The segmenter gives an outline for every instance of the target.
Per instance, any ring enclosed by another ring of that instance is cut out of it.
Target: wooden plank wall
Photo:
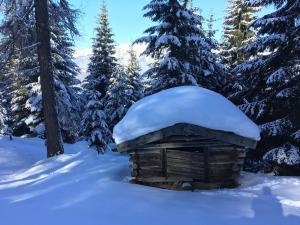
[[[207,141],[206,145],[213,146],[211,145],[216,145],[220,147],[221,142],[226,145],[232,145],[250,148],[252,149],[256,148],[257,141],[244,137],[235,134],[230,132],[215,130],[210,129],[190,124],[181,123],[173,126],[169,127],[144,135],[132,140],[122,143],[117,146],[119,152],[123,153],[126,152],[131,152],[138,148],[139,149],[151,148],[160,147],[154,145],[160,143],[163,145],[167,143],[167,144],[175,146],[180,143],[177,142],[180,141],[185,144],[183,145],[189,144],[195,146],[204,146],[202,145],[195,145],[196,142],[200,142],[204,145],[203,141]]]
[[[132,163],[132,175],[137,181],[147,183],[170,182],[198,182],[222,184],[235,182],[236,178],[238,177],[243,166],[245,155],[245,150],[244,148],[231,145],[231,146],[216,145],[216,142],[212,142],[210,147],[206,145],[199,147],[195,151],[195,145],[183,149],[185,143],[160,144],[159,148],[155,145],[156,148],[148,148],[148,150],[137,150],[130,155],[130,160]],[[178,148],[173,148],[175,144]]]

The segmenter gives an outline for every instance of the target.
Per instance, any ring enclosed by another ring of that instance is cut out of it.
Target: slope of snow
[[[256,140],[260,140],[260,130],[245,114],[224,97],[219,94],[203,88],[192,86],[182,86],[165,90],[153,95],[147,97],[134,104],[129,110],[127,114],[119,124],[117,124],[114,130],[114,138],[117,144],[119,144],[129,140],[132,140],[140,136],[180,123],[188,123],[212,129],[232,132],[236,134]]]
[[[0,225],[152,225],[156,224],[189,225],[249,225],[300,225],[300,177],[277,177],[244,173],[241,178],[241,187],[233,189],[187,192],[170,191],[132,184],[128,182],[129,177],[128,158],[115,153],[109,153],[105,155],[97,155],[94,151],[87,149],[87,145],[84,141],[73,145],[65,145],[66,154],[47,160],[43,141],[36,139],[20,139],[16,138],[12,141],[0,136]]]

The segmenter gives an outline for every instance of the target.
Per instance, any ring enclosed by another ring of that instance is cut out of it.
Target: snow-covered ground
[[[236,189],[206,191],[184,192],[171,191],[136,185],[128,183],[129,170],[128,165],[128,158],[115,153],[108,153],[104,155],[97,155],[93,150],[88,150],[85,142],[80,142],[74,145],[65,145],[67,154],[47,160],[43,141],[38,139],[22,139],[16,138],[12,141],[0,136],[0,225],[152,225],[156,224],[173,225],[227,225],[300,225],[300,177],[276,177],[244,173],[240,181],[242,185]]]

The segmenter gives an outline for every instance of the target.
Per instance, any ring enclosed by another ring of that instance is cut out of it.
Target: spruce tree
[[[114,56],[115,52],[115,48],[112,31],[109,26],[108,13],[106,4],[103,2],[99,19],[99,26],[96,30],[96,37],[93,44],[93,53],[88,68],[89,75],[86,78],[83,83],[84,93],[83,97],[89,106],[84,109],[84,123],[87,123],[83,127],[82,133],[89,141],[91,147],[96,148],[98,152],[104,152],[108,143],[112,142],[111,133],[108,128],[107,121],[110,121],[107,117],[105,108],[108,89],[110,84],[110,80],[115,69],[116,65],[116,59]]]
[[[74,61],[73,55],[74,53],[74,43],[72,39],[68,33],[66,28],[62,22],[60,17],[53,15],[51,22],[51,39],[52,41],[51,50],[53,69],[55,81],[55,87],[57,99],[58,111],[58,117],[60,126],[62,133],[63,139],[67,142],[72,143],[76,141],[79,136],[79,132],[80,130],[78,124],[80,123],[81,105],[81,100],[79,94],[80,90],[78,86],[81,82],[76,78],[79,74],[80,70]],[[77,14],[75,10],[72,15],[76,18]],[[77,32],[76,28],[74,32]]]
[[[212,44],[206,36],[204,31],[201,26],[202,20],[200,16],[196,14],[191,10],[187,8],[187,2],[182,3],[177,0],[153,0],[143,8],[148,11],[144,16],[149,18],[154,22],[159,24],[144,31],[150,35],[139,39],[135,42],[143,42],[148,44],[147,48],[143,54],[150,56],[156,60],[156,61],[146,73],[151,81],[151,92],[153,93],[168,88],[183,85],[200,85],[208,88],[215,89],[219,84],[219,78],[223,73],[222,68],[216,59],[216,57],[212,52]]]
[[[243,48],[244,52],[247,56],[252,58],[246,62],[237,66],[236,72],[240,73],[243,78],[246,88],[240,93],[241,107],[248,115],[260,125],[262,134],[262,140],[259,145],[257,150],[253,152],[254,159],[262,159],[263,154],[267,153],[264,158],[281,167],[287,167],[291,166],[295,168],[300,166],[300,145],[299,141],[300,125],[300,63],[299,14],[299,0],[282,1],[270,0],[253,1],[247,0],[246,7],[263,7],[272,4],[275,8],[274,12],[268,14],[258,19],[253,23],[253,27],[257,30],[257,36],[255,42],[249,44]]]
[[[125,115],[127,111],[133,102],[132,100],[134,92],[134,86],[131,85],[128,74],[126,74],[125,69],[120,65],[115,67],[114,71],[110,80],[110,85],[109,85],[107,94],[104,99],[105,105],[105,110],[108,117],[108,122],[110,130],[112,131],[114,127]]]
[[[109,130],[108,126],[106,122],[107,121],[106,114],[103,109],[103,101],[101,100],[102,96],[98,91],[94,90],[86,90],[84,94],[86,101],[86,106],[83,115],[82,125],[84,134],[88,141],[90,148],[95,149],[99,153],[103,153],[108,149],[108,145],[111,141],[111,134]]]
[[[119,64],[115,66],[113,71],[105,98],[103,99],[105,111],[107,116],[107,122],[112,133],[114,127],[125,115],[131,105],[143,97],[144,89],[140,72],[140,68],[136,54],[131,45],[129,52],[129,56],[130,56],[128,64],[125,68]]]
[[[131,96],[131,102],[133,103],[139,100],[143,97],[144,93],[144,87],[142,79],[141,70],[138,59],[136,53],[133,48],[133,45],[131,45],[129,51],[128,50],[129,56],[129,60],[128,64],[126,68],[126,73],[128,77],[130,86],[133,88],[133,92]]]
[[[89,74],[86,79],[85,86],[84,84],[85,89],[96,90],[101,93],[101,95],[103,98],[106,94],[110,79],[116,64],[116,58],[114,57],[115,53],[115,46],[112,31],[109,25],[108,13],[106,4],[104,1],[101,8],[101,13],[99,19],[99,27],[96,28],[96,37],[95,37],[92,49],[93,49],[93,54],[91,58],[89,63],[88,70]]]
[[[243,62],[246,60],[245,55],[238,49],[252,41],[255,35],[254,31],[249,27],[256,18],[255,13],[259,11],[259,7],[254,7],[244,4],[247,1],[243,0],[228,0],[229,6],[226,11],[228,15],[225,17],[224,26],[224,31],[222,47],[222,53],[223,59],[225,64],[231,68],[231,69],[238,64]]]
[[[9,129],[10,108],[9,105],[11,100],[10,95],[10,85],[11,85],[9,77],[6,75],[8,75],[5,70],[3,67],[0,73],[0,134],[10,134]]]
[[[1,37],[1,64],[6,65],[7,70],[6,71],[9,75],[11,79],[11,100],[10,104],[11,112],[10,116],[12,123],[13,134],[19,136],[30,133],[29,129],[25,122],[30,112],[26,107],[26,103],[28,94],[27,86],[37,77],[38,67],[36,51],[35,28],[35,24],[34,17],[29,9],[30,9],[30,1],[3,1],[1,5],[4,17],[0,27]]]
[[[19,55],[18,59],[18,63],[15,68],[16,79],[14,83],[13,99],[14,99],[13,103],[14,115],[14,122],[13,127],[14,131],[14,135],[18,136],[30,134],[34,135],[38,135],[44,138],[44,128],[42,108],[42,94],[40,82],[40,78],[38,62],[37,47],[37,41],[35,31],[35,18],[31,14],[29,20],[31,25],[28,30],[28,33],[23,33],[29,36],[26,38],[27,42],[25,46],[32,46],[30,47],[25,47],[26,50]]]
[[[79,135],[79,126],[81,106],[78,84],[81,82],[76,78],[79,73],[79,67],[74,62],[73,56],[74,51],[73,49],[74,45],[72,40],[66,32],[58,16],[53,15],[53,8],[50,8],[50,18],[51,52],[53,69],[54,81],[59,123],[64,141],[71,143],[75,142]],[[39,80],[38,74],[36,74],[36,80],[27,85],[28,91],[28,99],[25,107],[30,110],[30,114],[25,122],[30,127],[32,132],[36,134],[43,135],[44,128],[43,112],[40,81]]]
[[[217,32],[216,28],[215,30],[214,28],[214,24],[217,20],[215,19],[214,14],[211,13],[209,16],[209,18],[207,20],[207,36],[212,42],[216,42],[215,40],[215,36]]]
[[[0,134],[6,134],[11,135],[10,127],[11,117],[11,110],[10,106],[11,102],[11,75],[9,72],[10,63],[2,64],[4,63],[0,62]],[[0,44],[0,49],[1,47],[1,42]]]
[[[12,97],[11,106],[12,112],[13,132],[15,136],[28,135],[38,135],[44,137],[44,122],[40,81],[37,56],[37,46],[34,11],[19,10],[9,10],[1,27],[4,42],[1,43],[7,48],[3,55],[11,55],[10,73],[13,81],[12,83],[13,89],[11,93]],[[55,81],[55,90],[59,121],[64,140],[68,142],[74,142],[79,134],[78,130],[78,125],[80,109],[78,90],[76,86],[79,82],[76,78],[79,72],[79,68],[74,62],[72,57],[74,44],[70,36],[78,33],[74,25],[77,15],[77,11],[70,8],[67,2],[63,0],[58,3],[49,3],[50,21],[51,52],[52,60],[52,65]],[[26,17],[16,16],[17,14],[22,12],[26,13]],[[13,24],[16,30],[11,30],[9,24]],[[22,35],[16,34],[20,26]],[[14,44],[10,47],[9,42],[13,38]],[[19,18],[26,18],[20,22]],[[16,3],[15,6],[21,6]],[[68,22],[65,21],[66,17]]]

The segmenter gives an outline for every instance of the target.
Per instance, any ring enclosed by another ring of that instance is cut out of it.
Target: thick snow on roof
[[[260,131],[257,125],[253,123],[250,119],[231,102],[221,95],[212,91],[203,88],[192,86],[183,86],[162,91],[153,95],[144,98],[133,105],[129,110],[127,114],[120,123],[118,123],[114,129],[114,138],[117,144],[132,140],[140,136],[168,127],[172,126],[178,123],[185,123],[197,125],[211,129],[232,132],[241,136],[256,140],[260,140]]]

